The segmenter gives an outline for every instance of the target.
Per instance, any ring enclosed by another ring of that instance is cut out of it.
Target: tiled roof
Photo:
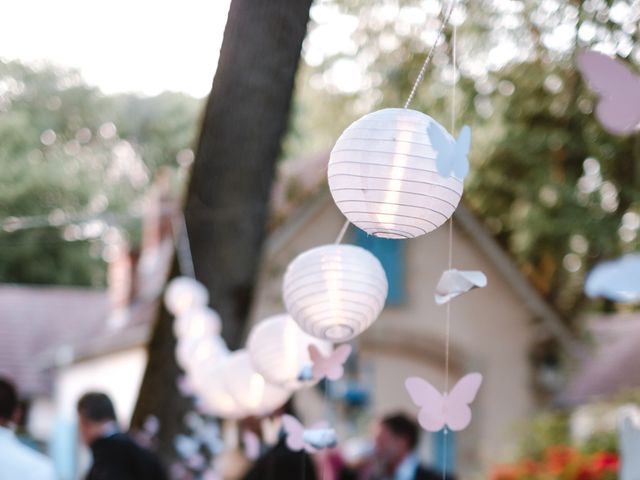
[[[38,358],[47,350],[73,343],[82,338],[91,338],[99,331],[111,307],[107,291],[78,288],[68,288],[3,285],[0,288],[0,374],[8,375],[16,382],[23,395],[32,395],[46,392],[49,388],[47,375],[41,371],[42,366]]]
[[[48,393],[50,388],[50,369],[55,366],[85,357],[142,344],[148,337],[156,306],[155,302],[137,302],[120,315],[112,312],[108,291],[79,288],[72,288],[0,285],[0,375],[7,375],[15,381],[22,395],[29,396]]]
[[[626,390],[640,388],[640,369],[635,367],[640,361],[640,313],[625,314],[604,316],[591,320],[589,329],[593,339],[593,352],[582,363],[572,381],[561,397],[562,402],[572,404],[584,403],[597,398],[605,398]]]

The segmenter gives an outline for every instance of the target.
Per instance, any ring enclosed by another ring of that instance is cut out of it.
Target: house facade
[[[470,428],[449,437],[446,460],[443,454],[443,435],[425,435],[422,451],[423,458],[439,468],[445,462],[465,478],[473,478],[495,461],[510,457],[517,447],[515,441],[517,429],[537,411],[535,377],[529,356],[533,344],[543,336],[566,334],[558,317],[527,282],[491,237],[468,211],[461,206],[453,220],[453,266],[458,269],[483,271],[488,276],[488,286],[453,300],[451,306],[451,332],[450,371],[451,384],[465,374],[478,371],[483,374],[483,385],[472,407],[474,417]],[[444,385],[445,306],[435,305],[433,293],[442,272],[448,268],[448,227],[443,227],[428,235],[407,241],[391,241],[368,237],[353,226],[343,242],[357,244],[372,251],[382,262],[389,280],[389,296],[386,307],[376,322],[355,340],[356,362],[340,389],[348,396],[360,398],[361,408],[353,408],[354,398],[334,402],[333,414],[343,439],[368,435],[367,427],[375,417],[391,412],[402,411],[417,416],[417,411],[404,388],[404,378],[418,375],[442,389]],[[270,236],[264,255],[252,313],[253,322],[284,311],[281,292],[282,278],[288,263],[299,253],[322,244],[333,243],[345,219],[327,194],[323,192]],[[296,399],[301,415],[310,423],[326,416],[327,407],[318,389],[298,393]]]

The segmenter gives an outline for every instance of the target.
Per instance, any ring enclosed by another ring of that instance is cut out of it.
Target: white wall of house
[[[484,383],[473,407],[474,419],[470,428],[458,436],[458,464],[460,473],[483,471],[489,464],[514,453],[512,430],[534,412],[534,399],[530,388],[531,376],[528,354],[533,337],[532,316],[501,275],[468,237],[454,226],[454,268],[483,271],[488,277],[489,285],[486,289],[472,292],[453,301],[451,329],[452,381],[471,371],[482,372]],[[417,414],[403,386],[406,376],[419,375],[441,388],[444,378],[445,307],[437,307],[432,296],[441,272],[447,268],[448,228],[444,227],[428,235],[408,241],[405,253],[405,269],[406,301],[400,306],[387,307],[374,325],[357,339],[361,360],[373,373],[371,415],[375,415],[400,409]],[[284,310],[280,292],[282,276],[289,262],[302,251],[322,244],[333,242],[344,220],[332,201],[320,201],[301,219],[292,221],[272,237],[264,257],[253,313],[254,322]],[[303,405],[314,403],[298,402]]]
[[[58,412],[68,416],[74,416],[76,404],[80,396],[89,391],[101,391],[110,396],[114,404],[119,421],[123,428],[128,428],[138,394],[147,360],[147,354],[145,349],[140,347],[82,361],[70,365],[61,369],[56,373],[54,397]]]
[[[50,449],[60,478],[66,480],[80,478],[80,474],[87,465],[88,457],[87,450],[78,445],[76,431],[76,405],[79,398],[85,393],[92,391],[104,392],[112,399],[120,425],[124,430],[128,428],[142,380],[147,361],[147,354],[145,348],[139,347],[73,363],[58,370],[55,375],[54,400],[56,414],[52,444]]]

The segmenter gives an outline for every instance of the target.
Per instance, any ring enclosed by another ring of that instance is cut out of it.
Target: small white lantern
[[[453,140],[448,132],[430,117],[420,112],[408,109],[391,108],[377,111],[364,116],[349,126],[338,139],[331,153],[328,169],[328,181],[331,193],[338,207],[350,222],[370,234],[380,237],[396,239],[412,238],[431,232],[446,222],[458,206],[463,190],[463,181],[453,176],[445,178],[438,173],[436,166],[436,155],[427,130],[432,123],[449,139]]]
[[[253,367],[269,382],[287,389],[294,390],[310,383],[298,379],[304,367],[311,364],[308,351],[309,345],[315,345],[323,354],[328,355],[332,350],[332,345],[328,342],[317,339],[303,332],[294,320],[287,313],[273,316],[261,321],[252,328],[247,343],[247,348]]]
[[[231,396],[241,408],[248,414],[258,416],[269,414],[284,405],[291,395],[291,391],[266,382],[263,376],[256,372],[251,363],[248,352],[244,349],[232,352],[224,367],[224,381],[227,389]]]
[[[206,306],[209,301],[209,293],[205,286],[193,278],[184,277],[177,277],[170,281],[165,291],[164,299],[167,310],[177,317],[182,315],[192,308]]]
[[[200,307],[195,307],[189,310],[175,319],[173,326],[176,339],[196,338],[208,336],[217,336],[221,333],[222,322],[217,312],[205,306]]]
[[[205,337],[198,337],[181,339],[177,342],[176,351],[176,359],[179,365],[188,373],[201,364],[205,362],[214,362],[229,355],[228,347],[222,338],[218,336],[207,336]]]
[[[330,341],[335,343],[348,341],[366,330],[377,318],[384,306],[388,289],[388,284],[384,270],[378,259],[365,249],[351,245],[332,244],[317,247],[302,253],[291,262],[286,271],[283,284],[283,297],[288,312],[304,331],[317,338]]]
[[[225,374],[228,359],[223,359],[210,369],[201,371],[192,381],[197,395],[201,400],[204,409],[209,413],[218,417],[228,419],[238,419],[247,416],[247,412],[234,400],[227,388],[225,380]]]

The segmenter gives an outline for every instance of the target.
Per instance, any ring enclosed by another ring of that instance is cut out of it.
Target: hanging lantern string
[[[457,27],[454,23],[452,37],[452,73],[453,77],[452,82],[451,117],[451,134],[454,135],[456,124],[456,94],[457,72]],[[451,314],[451,301],[446,304],[446,321],[445,344],[445,394],[449,394],[449,377]],[[451,270],[453,265],[453,216],[449,219],[448,240],[448,269]],[[449,436],[447,427],[445,426],[444,434],[442,479],[446,480],[447,471],[448,449]]]
[[[350,223],[349,220],[346,220],[341,228],[341,229],[336,239],[335,244],[340,244],[342,241],[348,229]]]
[[[178,215],[174,216],[172,223],[173,224],[174,238],[179,269],[182,274],[195,279],[195,269],[190,245],[184,212],[180,212]]]
[[[432,59],[439,41],[443,34],[447,24],[449,21],[454,8],[458,0],[451,0],[451,1],[439,29],[434,42],[430,49],[418,75],[412,87],[412,89],[405,103],[403,108],[408,108],[412,101],[416,93],[418,87],[421,83],[425,75],[426,70]]]

